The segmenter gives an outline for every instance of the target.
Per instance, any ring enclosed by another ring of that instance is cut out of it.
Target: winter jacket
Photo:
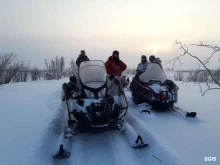
[[[161,58],[155,58],[153,62],[154,63],[158,64],[161,68],[162,70],[163,68],[161,63],[163,62],[159,59]]]
[[[82,55],[80,54],[77,59],[76,62],[77,66],[80,67],[81,62],[88,61],[90,60],[86,55]]]
[[[146,69],[149,63],[149,62],[146,61],[145,63],[139,63],[137,67],[137,70],[135,71],[140,72],[138,71],[144,72]]]
[[[124,62],[123,63],[120,59],[118,64],[116,64],[112,57],[111,55],[105,63],[105,65],[107,72],[107,74],[113,74],[117,76],[121,76],[121,74],[127,67],[127,66]],[[120,69],[118,70],[115,69],[116,66],[120,66]]]

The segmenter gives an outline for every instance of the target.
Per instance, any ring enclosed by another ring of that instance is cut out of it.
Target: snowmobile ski
[[[148,144],[144,143],[140,143],[142,144],[138,144],[137,146],[133,146],[131,147],[135,149],[139,149],[143,148],[148,147]]]
[[[178,112],[184,115],[186,116],[184,117],[190,117],[195,118],[197,114],[196,112],[189,112],[182,109],[178,107],[173,107],[172,109],[173,111]]]
[[[132,145],[132,148],[136,149],[145,148],[146,147],[149,145],[143,142],[142,137],[139,134],[136,141],[136,144],[135,145]],[[140,143],[139,143],[140,140]],[[136,145],[136,144],[138,144]]]
[[[60,145],[60,147],[59,151],[55,156],[54,154],[53,158],[58,159],[63,159],[68,158],[71,154],[71,153],[66,151],[63,149],[63,145]]]

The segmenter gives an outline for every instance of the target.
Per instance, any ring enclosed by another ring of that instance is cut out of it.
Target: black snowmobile
[[[71,89],[70,85],[65,83],[63,85],[63,95],[65,96],[66,106],[66,110],[68,118],[68,125],[65,129],[64,134],[64,138],[70,139],[78,134],[83,133],[88,133],[101,132],[111,130],[120,130],[124,132],[127,136],[130,143],[131,147],[136,148],[140,148],[148,146],[146,143],[144,143],[141,136],[137,134],[130,124],[123,119],[126,114],[128,107],[127,101],[124,92],[121,88],[120,82],[115,79],[110,80],[106,73],[106,69],[104,63],[101,61],[86,61],[81,63],[79,70],[79,75],[78,80],[81,90],[74,90],[74,88]],[[60,144],[59,152],[53,157],[60,159],[65,158],[70,156],[70,151],[67,151],[63,145],[64,144]]]

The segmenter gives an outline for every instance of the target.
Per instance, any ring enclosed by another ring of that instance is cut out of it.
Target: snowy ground
[[[0,157],[2,165],[59,165],[63,164],[68,165],[73,164],[77,165],[94,164],[106,165],[115,164],[120,165],[124,164],[129,165],[135,164],[166,165],[189,164],[194,165],[219,164],[220,154],[219,148],[220,146],[220,129],[218,128],[220,124],[219,116],[220,116],[219,106],[220,94],[218,90],[209,91],[203,98],[199,91],[199,87],[192,83],[184,84],[180,82],[176,82],[180,88],[179,95],[179,101],[177,106],[188,111],[196,111],[198,115],[197,119],[185,118],[174,112],[170,113],[139,113],[144,109],[149,109],[146,104],[134,105],[131,100],[130,91],[126,90],[126,94],[129,105],[128,113],[126,118],[129,122],[144,139],[149,144],[148,148],[136,150],[131,148],[127,140],[120,131],[111,131],[99,134],[89,134],[79,135],[74,138],[72,145],[72,154],[70,158],[66,160],[53,160],[52,156],[58,136],[62,131],[62,127],[64,116],[60,98],[61,86],[68,79],[56,81],[44,81],[21,83],[8,84],[0,87],[0,129],[1,133],[0,140]],[[217,162],[210,162],[204,161],[204,157],[217,157]]]

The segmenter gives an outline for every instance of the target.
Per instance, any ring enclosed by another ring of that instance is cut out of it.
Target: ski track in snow
[[[182,158],[170,147],[169,148],[169,143],[159,135],[149,130],[144,122],[139,120],[138,118],[134,116],[128,115],[127,119],[128,119],[130,123],[134,128],[140,134],[144,140],[145,141],[150,144],[148,145],[149,151],[150,152],[146,153],[148,158],[145,162],[150,163],[155,162],[152,164],[158,165],[162,163],[162,164],[169,165],[185,165],[189,163],[184,162]]]
[[[72,138],[71,145],[71,155],[68,159],[60,160],[53,159],[52,156],[58,148],[60,143],[59,139],[60,137],[62,142],[64,123],[64,117],[63,108],[61,107],[56,110],[53,118],[49,124],[45,129],[40,137],[42,138],[36,143],[40,145],[38,145],[29,150],[30,154],[24,155],[25,158],[18,165],[28,164],[35,165],[39,164],[64,165],[83,165],[88,164],[107,165],[114,164],[118,165],[125,164],[129,165],[150,163],[154,165],[164,164],[167,165],[182,165],[184,164],[175,152],[171,150],[167,150],[166,146],[160,144],[154,139],[159,139],[158,136],[150,134],[148,130],[144,126],[144,124],[135,117],[132,117],[128,112],[127,118],[132,125],[143,137],[149,145],[149,147],[141,149],[135,149],[131,148],[127,139],[123,134],[123,132],[117,131],[110,131],[101,133],[91,134],[85,134],[77,135]],[[60,106],[57,102],[60,101],[59,95],[59,91],[57,91],[45,102],[49,109],[54,109]],[[154,116],[154,117],[150,119],[157,120],[158,117]],[[128,99],[129,104],[131,103]],[[162,141],[161,139],[158,141]]]
[[[207,162],[203,161],[204,155],[210,155],[206,153],[214,153],[211,155],[218,155],[216,149],[213,149],[207,146],[207,150],[203,150],[204,147],[200,144],[205,144],[202,139],[213,139],[211,138],[207,138],[207,134],[204,134],[203,137],[197,137],[203,132],[203,128],[210,127],[211,121],[206,121],[200,118],[200,114],[195,118],[187,118],[177,112],[157,112],[149,108],[151,107],[146,104],[135,105],[131,100],[131,95],[128,91],[126,94],[129,105],[128,113],[126,117],[131,124],[139,133],[143,133],[144,137],[148,140],[150,139],[154,140],[148,143],[155,145],[160,144],[157,148],[163,148],[167,150],[172,154],[174,159],[179,156],[178,160],[184,160],[187,162],[179,164],[198,164],[203,165],[207,164]],[[151,114],[145,113],[140,113],[144,109],[151,110]],[[147,131],[151,135],[150,138],[146,135]],[[217,164],[217,162],[209,162],[213,164]],[[215,145],[214,144],[207,141],[211,145]],[[200,153],[197,155],[198,148]],[[166,159],[170,157],[167,155]],[[136,126],[139,124],[141,126]],[[179,153],[176,152],[177,149]],[[217,131],[216,134],[217,137]]]
[[[47,81],[43,82],[33,82],[40,86],[43,84],[54,84],[53,91],[44,101],[46,106],[52,111],[52,115],[47,124],[41,132],[38,139],[27,149],[25,153],[22,153],[18,161],[17,165],[86,165],[84,164],[107,165],[113,164],[120,165],[124,164],[127,165],[141,164],[160,165],[190,165],[188,161],[178,153],[176,152],[175,147],[169,139],[172,135],[179,131],[174,131],[179,126],[184,126],[184,128],[189,129],[189,133],[193,135],[194,131],[191,127],[193,125],[206,124],[207,122],[201,119],[197,119],[185,118],[175,112],[165,113],[154,112],[150,114],[146,113],[141,113],[141,110],[146,109],[152,111],[146,104],[136,105],[132,102],[130,91],[126,89],[125,92],[128,101],[129,107],[126,119],[132,126],[142,137],[145,142],[149,144],[148,148],[138,149],[133,149],[129,143],[123,132],[117,131],[110,131],[101,133],[89,134],[80,134],[72,138],[71,145],[71,156],[67,159],[61,160],[57,160],[52,157],[58,149],[59,142],[63,140],[63,132],[66,121],[65,120],[64,110],[61,104],[60,95],[62,82]],[[4,99],[11,93],[7,93],[1,98]],[[171,131],[171,135],[165,133]],[[194,158],[194,162],[198,162]],[[184,148],[183,144],[180,145]]]
[[[136,117],[131,116],[129,112],[127,118],[135,129],[140,132],[145,132],[141,134],[143,134],[145,139],[148,144],[149,142],[149,147],[141,149],[135,149],[131,148],[126,138],[123,134],[123,132],[117,131],[112,131],[95,134],[88,134],[76,135],[72,140],[72,144],[71,155],[69,159],[65,160],[54,160],[54,165],[72,164],[76,165],[93,164],[102,164],[106,165],[115,164],[119,165],[124,164],[130,165],[137,164],[150,163],[154,165],[164,164],[171,165],[184,165],[189,163],[183,162],[179,155],[172,150],[164,139],[159,139],[160,136],[155,134],[151,134],[145,127],[143,122]],[[156,116],[152,119],[157,120]]]
[[[19,165],[39,165],[39,164],[43,165],[45,164],[46,165],[53,164],[53,160],[52,156],[54,153],[54,147],[56,146],[57,140],[59,136],[63,131],[64,116],[62,107],[56,110],[57,113],[56,113],[53,118],[48,125],[42,132],[39,139],[35,142],[35,146],[28,150],[27,150],[26,154],[23,155],[23,159],[17,164]]]
[[[78,137],[74,138],[73,137],[73,141],[72,145],[73,145],[72,149],[72,153],[71,162],[74,162],[74,164],[79,165],[91,164],[106,165],[115,164],[115,159],[113,158],[113,154],[110,143],[110,139],[107,132],[102,132],[104,133],[92,134],[86,134],[78,135]],[[75,157],[79,157],[80,154],[81,159],[80,157],[79,163],[75,163]],[[80,153],[78,150],[78,141],[80,141]],[[76,146],[75,144],[76,142]]]

